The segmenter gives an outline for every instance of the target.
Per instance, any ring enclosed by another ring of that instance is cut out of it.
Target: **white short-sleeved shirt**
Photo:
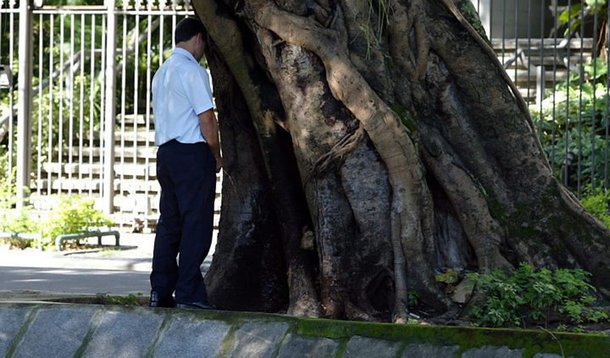
[[[207,72],[196,60],[191,53],[181,48],[175,48],[170,58],[163,63],[154,76],[152,83],[152,102],[155,125],[155,144],[159,146],[174,139],[182,143],[194,143],[206,141],[201,132],[199,122],[198,115],[213,108],[212,93]]]

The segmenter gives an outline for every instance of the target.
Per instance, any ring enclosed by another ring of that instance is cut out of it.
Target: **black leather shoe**
[[[174,300],[171,296],[168,298],[160,298],[158,292],[154,291],[151,291],[151,293],[149,301],[149,307],[159,307],[172,308],[176,306],[176,304]]]
[[[213,307],[207,304],[202,303],[198,302],[193,302],[195,303],[187,303],[189,304],[183,303],[178,303],[176,304],[176,308],[181,309],[197,309],[208,310],[213,309]]]

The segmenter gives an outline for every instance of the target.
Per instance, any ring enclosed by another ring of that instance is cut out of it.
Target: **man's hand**
[[[200,124],[201,132],[203,136],[206,140],[211,151],[216,161],[216,173],[220,172],[222,165],[222,158],[220,152],[220,147],[218,131],[218,127],[215,115],[213,109],[212,109],[202,113],[198,115]]]
[[[215,156],[216,166],[216,173],[219,173],[221,170],[223,166],[222,157],[218,156]]]

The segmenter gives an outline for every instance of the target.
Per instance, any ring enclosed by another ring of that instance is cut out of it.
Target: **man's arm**
[[[222,167],[222,158],[220,152],[220,148],[218,130],[218,126],[213,108],[198,115],[199,121],[202,134],[206,140],[208,145],[214,156],[216,161],[216,172],[220,171]]]

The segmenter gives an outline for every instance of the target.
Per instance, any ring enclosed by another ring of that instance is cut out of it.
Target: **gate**
[[[53,194],[69,195],[74,194],[95,198],[98,207],[113,215],[114,222],[137,226],[148,225],[156,220],[159,188],[156,179],[154,135],[154,123],[151,111],[150,87],[153,74],[172,49],[174,28],[180,19],[193,13],[189,3],[157,3],[141,1],[126,1],[116,5],[110,0],[105,5],[24,7],[14,0],[9,0],[0,10],[0,27],[4,35],[0,40],[0,64],[18,74],[20,83],[32,83],[30,88],[8,88],[2,92],[4,103],[0,124],[0,143],[8,154],[0,165],[0,176],[13,192],[17,207],[28,201],[37,209],[51,209],[55,202],[49,198]]]

